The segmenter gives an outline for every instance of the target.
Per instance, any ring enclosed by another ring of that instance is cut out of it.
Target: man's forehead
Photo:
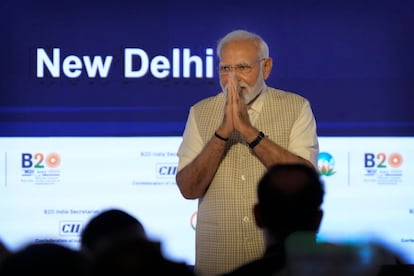
[[[228,43],[224,45],[223,46],[221,53],[221,59],[223,59],[229,56],[251,55],[256,55],[259,50],[257,46],[250,40],[241,40],[237,41],[233,41]]]

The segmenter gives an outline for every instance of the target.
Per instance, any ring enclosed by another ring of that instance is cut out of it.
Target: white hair
[[[244,30],[234,30],[226,35],[218,41],[217,47],[216,49],[216,53],[219,58],[221,57],[221,53],[223,46],[231,42],[233,42],[243,40],[251,40],[255,43],[259,50],[259,58],[268,58],[269,56],[269,49],[267,44],[262,38],[262,37],[254,33]]]

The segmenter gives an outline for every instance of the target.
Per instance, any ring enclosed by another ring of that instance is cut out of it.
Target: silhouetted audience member
[[[265,238],[266,249],[264,255],[260,258],[244,265],[224,275],[273,275],[284,272],[286,264],[286,256],[285,243],[286,239],[292,235],[299,235],[302,239],[301,243],[311,245],[316,243],[316,234],[320,225],[323,213],[321,209],[324,195],[324,188],[317,171],[311,167],[301,164],[279,164],[269,168],[259,181],[257,191],[258,201],[253,209],[257,226],[263,230]]]
[[[62,245],[51,243],[32,243],[16,251],[10,253],[5,257],[0,265],[0,276],[30,275],[55,276],[57,275],[66,276],[83,276],[88,274],[88,264],[84,255],[77,250],[71,249]]]
[[[164,257],[160,248],[160,244],[159,243],[148,240],[136,238],[131,238],[131,239],[120,241],[113,244],[97,255],[92,264],[91,276],[112,275],[126,276],[139,275],[184,275],[195,276],[194,272],[184,263],[180,262],[176,262]]]
[[[118,209],[106,209],[88,221],[81,234],[81,250],[89,257],[93,257],[101,251],[118,240],[125,239],[132,237],[136,237],[144,239],[147,239],[145,230],[141,222],[133,216],[125,211]]]
[[[379,244],[366,242],[353,244],[339,243],[317,242],[317,235],[323,216],[322,205],[325,193],[324,186],[317,171],[311,167],[301,164],[281,164],[270,167],[259,181],[257,191],[258,201],[254,207],[254,213],[257,225],[264,232],[266,247],[264,254],[261,258],[245,264],[234,270],[224,275],[228,276],[243,275],[274,275],[305,276],[309,275],[322,276],[329,276],[356,275],[360,276],[413,275],[413,271],[411,267],[400,262],[399,256]]]
[[[88,256],[91,263],[89,273],[94,276],[107,275],[165,275],[169,274],[174,275],[194,275],[192,269],[183,262],[172,261],[164,256],[161,249],[160,243],[151,240],[147,237],[145,229],[141,222],[133,216],[122,210],[116,209],[110,209],[102,212],[91,219],[86,225],[81,234],[81,248]]]
[[[10,252],[6,245],[0,240],[0,264],[2,261]]]

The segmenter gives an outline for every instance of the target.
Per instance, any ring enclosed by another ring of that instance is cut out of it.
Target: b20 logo
[[[59,166],[61,161],[60,156],[56,153],[52,153],[45,155],[42,153],[37,153],[33,154],[29,153],[22,153],[22,168],[36,168],[41,169],[45,167],[46,166],[50,168],[56,168]]]
[[[388,165],[392,167],[392,168],[396,168],[400,167],[403,161],[402,155],[398,153],[393,153],[388,156],[384,153],[379,153],[375,154],[371,153],[365,153],[364,160],[364,164],[366,168],[374,168],[372,167],[381,168],[387,168]]]

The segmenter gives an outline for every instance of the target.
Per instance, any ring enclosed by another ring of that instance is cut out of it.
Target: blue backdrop
[[[268,81],[270,86],[299,93],[310,100],[317,120],[319,136],[414,136],[414,113],[412,108],[414,83],[414,58],[412,52],[414,48],[414,2],[408,0],[304,1],[256,1],[250,4],[241,4],[237,1],[47,1],[15,1],[7,0],[0,3],[0,25],[2,37],[0,47],[0,136],[174,136],[182,134],[190,106],[200,99],[219,92],[215,46],[218,39],[232,29],[243,28],[259,33],[268,42],[274,62],[274,68]],[[162,77],[153,76],[150,69],[139,77],[125,76],[125,49],[142,50],[145,55],[133,55],[130,60],[134,70],[142,68],[146,54],[149,64],[155,59],[154,64],[170,65],[171,70],[154,69],[168,74]],[[86,55],[91,60],[100,56],[103,65],[106,57],[113,58],[105,70],[95,72],[95,76],[88,76]],[[183,77],[183,53],[186,48],[195,62],[189,63],[190,77]],[[175,63],[173,48],[179,52],[181,64]],[[195,71],[197,61],[202,68],[202,75],[197,77]],[[213,76],[206,76],[212,59]],[[172,71],[173,65],[180,73],[174,77]],[[58,49],[59,57],[53,57],[53,49]],[[97,73],[107,72],[106,77]]]

